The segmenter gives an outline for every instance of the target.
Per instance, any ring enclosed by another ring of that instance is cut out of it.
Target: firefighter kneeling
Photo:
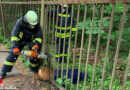
[[[40,51],[41,45],[43,37],[42,31],[39,23],[38,20],[37,14],[33,11],[28,11],[24,16],[17,20],[16,24],[13,29],[11,35],[11,42],[12,46],[11,51],[12,51],[14,52],[10,53],[6,59],[5,61],[4,59],[4,64],[1,70],[0,74],[0,78],[2,78],[3,79],[6,75],[7,72],[11,72],[12,69],[17,59],[20,54],[21,51],[24,47],[26,45],[28,46],[30,50],[35,50],[37,49],[39,53]],[[38,73],[39,61],[37,58],[31,57],[30,60],[30,70],[35,73]]]

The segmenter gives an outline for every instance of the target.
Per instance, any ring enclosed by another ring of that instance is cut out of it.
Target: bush
[[[10,49],[11,47],[11,41],[8,39],[4,39],[3,41],[3,45],[4,44],[6,48]]]
[[[3,35],[2,34],[2,28],[0,26],[0,41],[1,43],[4,39]]]

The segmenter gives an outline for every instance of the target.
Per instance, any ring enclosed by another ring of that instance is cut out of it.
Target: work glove
[[[39,49],[38,45],[34,45],[31,51],[31,57],[37,58],[38,54],[37,50]]]
[[[36,51],[31,50],[31,55],[29,56],[36,58],[38,58],[39,53],[36,53]]]
[[[13,51],[14,55],[20,55],[21,53],[19,49],[20,48],[14,48]]]
[[[38,45],[34,45],[32,49],[33,50],[38,50],[39,49]]]

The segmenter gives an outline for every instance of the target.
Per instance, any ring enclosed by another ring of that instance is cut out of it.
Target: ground
[[[59,89],[55,87],[50,81],[46,81],[40,80],[40,85],[41,86],[37,87],[37,83],[35,82],[36,83],[31,83],[32,81],[32,73],[22,65],[22,62],[21,64],[19,58],[16,62],[14,67],[13,68],[12,72],[7,74],[7,77],[2,81],[4,82],[0,84],[0,90],[7,89],[11,90],[9,89],[24,90],[30,90],[28,89],[33,90],[57,90]],[[8,53],[0,53],[0,70],[2,66],[5,59],[8,55]],[[4,46],[4,45],[0,43],[0,50],[7,50]]]

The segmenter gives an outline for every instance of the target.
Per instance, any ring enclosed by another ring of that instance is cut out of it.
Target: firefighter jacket
[[[42,42],[43,37],[41,28],[39,23],[33,28],[35,29],[32,29],[28,28],[28,24],[29,25],[24,19],[26,18],[22,17],[21,18],[17,20],[16,24],[13,29],[11,34],[11,38],[12,48],[18,47],[19,42],[25,41],[26,42],[34,42],[35,45],[36,43],[39,47]]]
[[[60,11],[56,10],[55,11],[55,31],[56,31],[55,35],[58,39],[58,37],[65,38],[66,36],[66,38],[70,36],[71,27],[72,28],[72,32],[75,32],[76,30],[75,26],[75,22],[74,17],[70,16],[72,15],[70,11],[68,11],[67,15],[65,10],[64,14],[63,12],[62,14],[61,9],[58,10]],[[71,18],[72,20],[72,27],[71,25]],[[52,11],[51,11],[52,13],[54,12]],[[50,15],[53,16],[53,15],[54,14]]]

